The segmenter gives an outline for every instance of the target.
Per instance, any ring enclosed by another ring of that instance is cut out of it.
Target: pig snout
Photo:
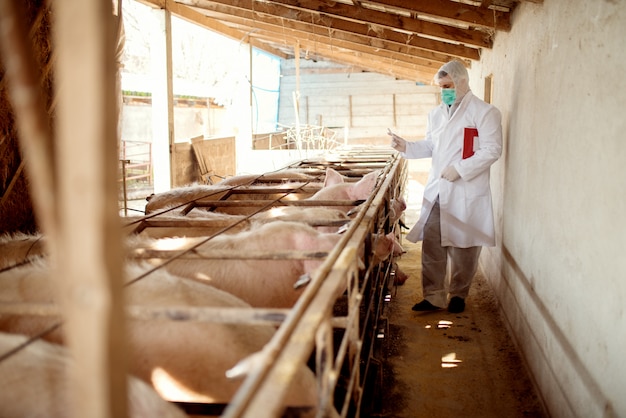
[[[397,286],[403,285],[409,277],[409,276],[398,267],[397,263],[393,263],[394,271],[393,270],[394,276],[394,280],[393,284]]]

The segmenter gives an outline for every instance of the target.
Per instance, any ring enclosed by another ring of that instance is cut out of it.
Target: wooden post
[[[300,44],[297,40],[294,49],[295,62],[296,70],[296,88],[293,94],[295,112],[296,128],[296,143],[299,150],[301,149],[300,138],[300,106],[299,102],[300,98]]]
[[[393,97],[393,126],[396,127],[397,125],[397,113],[396,98],[396,94],[394,93],[392,97]]]
[[[56,78],[59,99],[56,129],[58,195],[56,201],[58,233],[54,240],[55,277],[64,321],[64,334],[76,365],[70,370],[73,417],[127,417],[125,339],[125,321],[122,296],[122,273],[121,232],[118,213],[118,182],[117,118],[115,85],[116,69],[114,54],[116,43],[115,24],[110,1],[94,0],[65,0],[53,2],[55,15],[53,33],[58,59]]]
[[[154,193],[170,190],[173,184],[173,174],[176,170],[173,160],[174,129],[173,100],[172,40],[171,25],[171,12],[167,9],[153,9],[153,21],[150,27],[152,31],[151,53],[152,97],[153,156],[154,170]]]

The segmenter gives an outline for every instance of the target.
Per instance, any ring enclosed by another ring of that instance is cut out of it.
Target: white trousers
[[[445,247],[441,245],[440,207],[438,198],[428,218],[424,228],[424,237],[422,245],[422,285],[424,299],[436,306],[441,307],[447,306],[449,297],[457,296],[465,299],[468,295],[472,280],[477,270],[481,246],[465,248]],[[446,287],[448,257],[450,261],[450,282]]]

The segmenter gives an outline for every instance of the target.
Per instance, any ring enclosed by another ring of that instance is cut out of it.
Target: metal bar
[[[363,203],[363,200],[279,200],[275,201],[269,200],[228,200],[212,201],[196,200],[196,207],[214,207],[218,208],[225,207],[240,207],[283,206],[357,206]]]
[[[141,249],[134,249],[130,257],[137,259],[169,259],[175,257],[181,260],[214,260],[218,259],[227,260],[287,260],[322,259],[328,256],[328,252],[304,251],[244,251],[212,249],[206,253],[199,254],[197,251],[189,252],[186,250],[163,250]]]
[[[294,377],[293,369],[295,364],[305,361],[313,345],[312,333],[318,328],[324,315],[330,315],[332,305],[337,296],[337,292],[345,281],[346,266],[350,265],[350,260],[355,260],[358,254],[356,250],[366,238],[367,228],[359,227],[361,223],[373,222],[371,216],[378,211],[370,207],[374,198],[380,204],[384,192],[379,184],[364,205],[364,209],[359,212],[353,226],[349,228],[344,237],[317,272],[314,279],[294,307],[290,315],[267,346],[266,360],[260,368],[249,375],[225,412],[223,418],[240,417],[275,417],[280,411],[280,403],[285,390],[280,385]],[[382,175],[388,188],[394,158],[390,158]],[[366,221],[366,213],[370,216]],[[392,175],[396,172],[394,167]]]

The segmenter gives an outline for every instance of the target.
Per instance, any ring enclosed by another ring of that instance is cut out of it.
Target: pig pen
[[[163,319],[182,321],[214,321],[228,324],[243,323],[274,324],[278,331],[264,349],[238,391],[228,404],[176,402],[184,411],[194,416],[251,417],[306,416],[307,410],[297,407],[283,407],[282,399],[295,378],[297,365],[307,364],[316,374],[318,407],[316,417],[354,417],[375,415],[380,407],[378,395],[382,381],[382,345],[386,335],[385,307],[390,301],[390,291],[395,273],[391,255],[381,259],[374,254],[373,235],[397,232],[398,220],[391,206],[393,200],[402,197],[406,173],[405,163],[397,154],[384,149],[369,148],[338,151],[326,158],[299,161],[271,174],[249,176],[209,197],[202,197],[154,212],[126,223],[125,232],[159,237],[175,235],[214,237],[245,227],[251,218],[262,212],[282,207],[349,207],[348,220],[306,219],[301,220],[311,226],[338,228],[341,238],[332,251],[312,253],[273,251],[272,237],[268,237],[266,248],[259,252],[216,251],[213,257],[218,259],[241,260],[253,258],[275,260],[301,258],[317,259],[323,262],[309,279],[295,305],[289,309],[259,308],[244,311],[235,309],[168,309],[141,311],[141,316],[146,320]],[[380,174],[372,191],[367,198],[354,201],[309,199],[322,187],[328,167],[343,175],[346,182],[356,182],[368,173],[378,170]],[[144,252],[141,258],[161,259],[165,265],[174,257],[186,256],[179,251]],[[236,213],[238,217],[230,219],[185,216],[200,209],[221,213]],[[296,170],[313,177],[310,181],[294,181],[286,174]]]

